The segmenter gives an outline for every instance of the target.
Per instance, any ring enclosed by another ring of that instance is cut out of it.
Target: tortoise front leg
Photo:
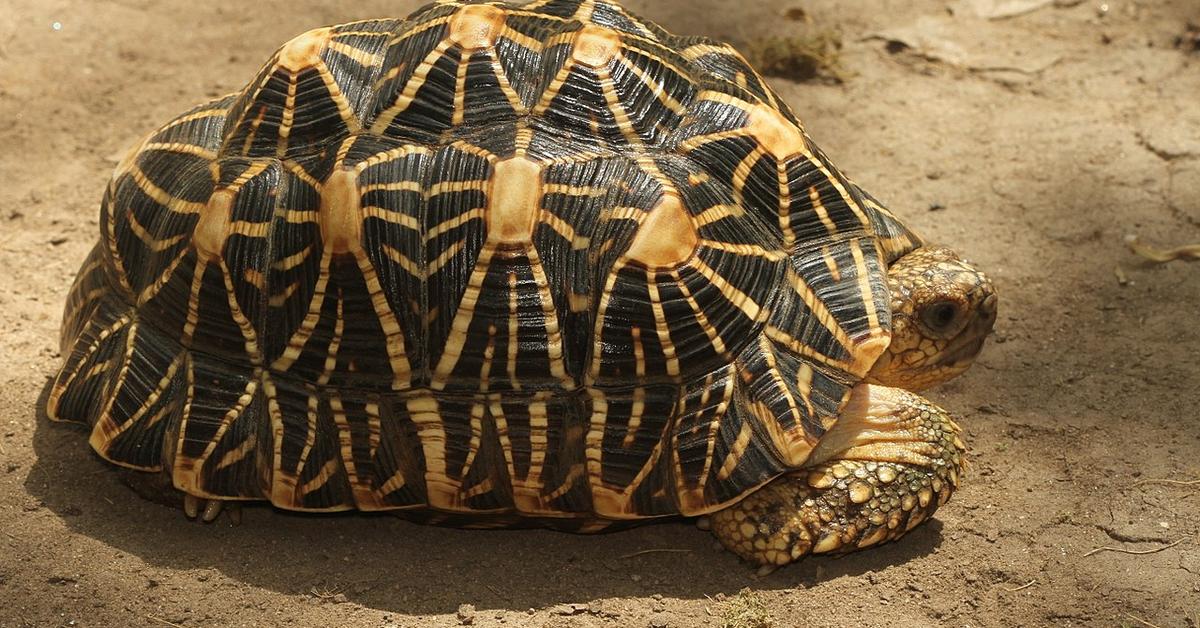
[[[926,519],[951,496],[963,471],[965,447],[959,437],[960,429],[941,408],[906,390],[862,383],[853,390],[850,400],[836,425],[827,432],[810,457],[810,466],[772,481],[737,504],[711,515],[711,529],[724,546],[751,563],[762,565],[762,574],[812,553],[845,553],[897,539]]]

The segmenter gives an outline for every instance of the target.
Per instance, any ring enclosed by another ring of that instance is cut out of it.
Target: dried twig
[[[1036,578],[1027,583],[1018,587],[1012,588],[1007,588],[1003,589],[1008,592],[1015,592],[1023,590],[1037,584]]]
[[[619,558],[623,559],[627,559],[647,554],[656,553],[689,553],[693,550],[687,549],[678,549],[660,548],[658,549],[651,549],[643,550],[624,555]]]
[[[1125,237],[1126,245],[1136,254],[1151,261],[1158,263],[1164,263],[1179,259],[1190,260],[1200,260],[1200,243],[1165,249],[1160,249],[1141,243],[1137,236],[1131,235]]]
[[[1200,486],[1200,479],[1184,481],[1168,479],[1147,479],[1136,482],[1131,486],[1139,486],[1147,484],[1165,484],[1179,486]]]
[[[1137,617],[1127,612],[1126,611],[1125,615],[1129,618],[1141,624],[1150,628],[1162,628],[1157,625]]]
[[[1084,554],[1083,557],[1087,557],[1100,552],[1106,551],[1110,551],[1128,554],[1141,555],[1156,553],[1169,549],[1183,542],[1188,537],[1182,537],[1176,541],[1164,546],[1147,550],[1131,550],[1120,548],[1105,546],[1094,549]]]
[[[185,628],[179,624],[171,622],[167,620],[150,615],[145,615],[146,618],[153,621],[161,623],[165,625],[170,626],[176,628]]]
[[[335,587],[332,589],[322,589],[319,592],[315,586],[310,588],[310,592],[313,596],[323,600],[332,599],[340,592],[340,587]]]

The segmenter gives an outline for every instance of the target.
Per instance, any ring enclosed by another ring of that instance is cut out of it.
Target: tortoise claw
[[[195,519],[199,513],[201,504],[201,500],[197,497],[187,493],[184,497],[184,510],[185,516],[189,519]]]
[[[184,495],[184,512],[188,519],[194,520],[198,519],[205,523],[211,523],[218,519],[222,512],[228,512],[232,525],[240,525],[242,518],[241,504],[230,503],[227,507],[224,500],[208,500],[189,494]]]
[[[212,523],[219,515],[223,506],[223,502],[219,500],[210,500],[205,504],[202,516],[202,520],[206,523]]]
[[[701,516],[695,519],[695,524],[698,529],[704,531],[709,531],[711,528],[711,520],[709,516],[705,515],[706,516]]]

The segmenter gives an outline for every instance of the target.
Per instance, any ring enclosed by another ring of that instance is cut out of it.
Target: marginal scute
[[[322,241],[325,247],[335,254],[350,253],[359,250],[361,246],[361,225],[362,221],[361,200],[357,185],[356,172],[352,170],[340,169],[334,171],[322,185],[319,219]]]
[[[461,8],[454,14],[449,23],[448,36],[450,40],[465,50],[471,51],[489,48],[493,46],[503,26],[506,16],[506,12],[497,6],[489,5],[468,5]]]
[[[649,268],[668,268],[677,266],[691,258],[697,247],[699,240],[695,225],[677,193],[673,191],[667,191],[643,221],[626,253],[627,257]]]
[[[746,129],[767,152],[777,159],[789,157],[807,151],[807,146],[801,129],[787,119],[776,109],[762,104],[750,106],[746,125]]]
[[[588,25],[579,30],[574,39],[574,45],[571,55],[573,60],[578,63],[593,68],[598,68],[606,66],[621,52],[621,38],[616,32],[609,29],[593,25]]]
[[[487,213],[488,221],[488,240],[501,245],[526,245],[530,243],[542,194],[542,166],[520,155],[496,162],[489,186]]]
[[[192,238],[192,242],[199,256],[208,260],[216,260],[220,258],[229,232],[230,217],[235,196],[233,191],[226,189],[221,189],[214,192],[206,204],[200,209],[199,218],[195,226]]]
[[[883,330],[877,330],[873,335],[855,345],[853,350],[855,359],[848,370],[853,374],[859,377],[864,377],[887,349],[891,340],[891,334]]]
[[[316,66],[320,60],[320,54],[331,39],[333,32],[331,27],[325,27],[306,32],[294,38],[283,45],[277,54],[277,62],[278,66],[290,72],[296,72]]]

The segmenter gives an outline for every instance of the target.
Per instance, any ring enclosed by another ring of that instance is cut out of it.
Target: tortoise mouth
[[[942,365],[954,368],[964,368],[972,363],[981,351],[988,336],[992,333],[995,320],[994,307],[983,309],[978,317],[969,324],[966,329],[953,340],[943,353],[943,358],[939,361]]]
[[[962,342],[957,342],[946,351],[944,359],[941,361],[942,365],[954,368],[965,368],[971,364],[981,351],[986,338],[986,334],[982,335],[972,336]]]

